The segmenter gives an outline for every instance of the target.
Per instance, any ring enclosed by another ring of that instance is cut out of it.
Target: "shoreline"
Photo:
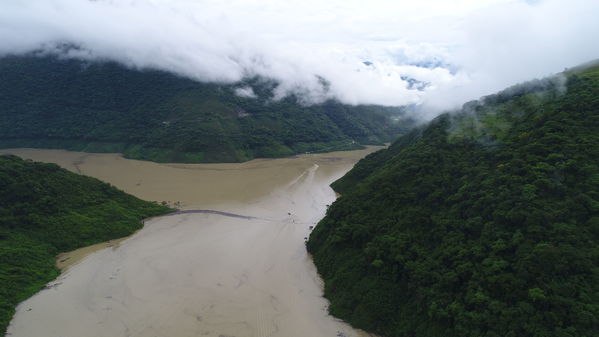
[[[52,291],[41,291],[20,304],[8,330],[14,336],[41,336],[50,328],[67,337],[86,335],[101,337],[117,337],[135,334],[230,336],[247,337],[278,331],[289,337],[300,337],[299,331],[318,337],[342,335],[349,337],[368,336],[333,318],[326,310],[328,303],[322,296],[322,282],[306,249],[304,241],[312,228],[325,215],[327,206],[337,198],[328,185],[340,177],[359,160],[377,147],[361,151],[303,155],[293,158],[257,160],[240,164],[186,164],[169,165],[125,159],[117,155],[98,155],[48,150],[12,150],[13,154],[38,161],[52,162],[112,184],[144,200],[165,201],[181,210],[143,220],[143,227],[130,235],[59,254],[54,261],[62,273],[51,283]]]
[[[60,270],[60,274],[53,280],[47,283],[49,284],[54,282],[69,270],[69,269],[78,264],[94,253],[110,247],[117,250],[122,242],[132,237],[145,227],[145,220],[157,217],[152,217],[143,220],[144,225],[139,229],[132,233],[124,237],[114,239],[78,248],[74,250],[57,254],[55,258],[55,266]]]
[[[108,248],[118,249],[121,243],[137,234],[139,232],[146,226],[146,222],[158,218],[176,214],[183,211],[174,208],[172,212],[146,218],[142,219],[142,227],[141,227],[130,234],[123,237],[117,238],[78,248],[74,250],[60,253],[55,256],[55,266],[60,270],[60,274],[53,280],[47,283],[49,284],[55,281],[72,267],[83,261],[85,258],[98,251]]]
[[[122,242],[134,236],[145,227],[146,222],[158,218],[186,214],[211,214],[248,220],[259,219],[252,216],[248,216],[215,210],[176,210],[172,212],[157,216],[146,218],[142,220],[143,226],[134,232],[126,236],[78,248],[74,250],[57,254],[55,258],[55,265],[60,271],[58,278],[68,271],[72,267],[76,265],[95,252],[108,248],[118,249]],[[55,281],[55,279],[47,283],[49,284]]]
[[[111,247],[115,249],[119,247],[120,243],[125,240],[137,233],[138,231],[128,236],[99,243],[88,246],[85,246],[71,251],[60,253],[55,257],[55,266],[60,270],[60,274],[58,277],[62,276],[62,274],[66,273],[69,269],[85,259],[88,256],[100,250]],[[50,284],[56,280],[53,280],[49,282]]]
[[[0,152],[7,150],[22,149],[45,150],[52,150],[85,153],[90,155],[103,154],[117,154],[126,159],[133,160],[146,161],[158,164],[169,165],[167,164],[198,165],[223,164],[241,164],[257,160],[263,160],[293,158],[298,156],[314,154],[321,154],[337,152],[345,152],[360,151],[372,147],[386,146],[391,143],[382,143],[386,145],[374,145],[348,142],[340,145],[336,145],[328,146],[322,149],[311,151],[293,151],[290,153],[278,156],[268,157],[252,157],[248,159],[236,161],[197,161],[193,160],[185,161],[163,161],[155,160],[150,157],[142,156],[135,156],[131,157],[128,153],[124,152],[100,151],[83,151],[88,146],[76,147],[53,146],[45,147],[38,147],[27,145],[18,146],[19,142],[12,144],[0,148]],[[185,152],[181,153],[194,155],[198,152]],[[16,147],[11,145],[16,145]],[[350,146],[355,145],[355,147]]]
[[[60,271],[60,275],[67,272],[71,267],[81,262],[88,256],[103,249],[111,247],[116,250],[122,242],[131,237],[144,228],[146,222],[157,217],[150,217],[142,220],[143,226],[139,229],[127,236],[106,241],[78,248],[74,250],[60,253],[55,256],[55,265]],[[317,155],[332,154],[339,152],[347,153],[351,152],[369,150],[375,151],[387,147],[388,143],[384,146],[364,145],[364,149],[358,150],[342,150],[329,152],[307,153],[298,153],[283,157],[273,158],[255,158],[244,162],[234,163],[196,163],[192,164],[186,163],[159,163],[151,161],[146,162],[174,168],[189,170],[211,170],[210,166],[229,165],[242,165],[256,162],[292,159]],[[88,157],[96,155],[113,155],[126,160],[136,160],[125,157],[123,153],[83,152],[60,149],[50,149],[26,147],[27,148],[12,148],[0,149],[0,155],[13,154],[21,157],[23,152],[44,151],[58,151],[66,153],[78,154],[68,164],[62,163],[57,164],[78,174],[86,175],[82,167]],[[187,207],[182,207],[178,201],[168,201],[168,206],[175,209],[174,212],[165,214],[158,217],[187,213],[208,213],[219,214],[225,216],[237,216],[243,218],[251,219],[252,217],[214,210],[187,209]],[[34,159],[35,161],[52,162],[45,158],[40,159]],[[335,192],[336,198],[342,196]],[[208,166],[208,168],[201,168],[198,166]],[[150,201],[147,197],[141,199]],[[107,182],[104,178],[99,180]],[[131,193],[132,192],[125,189],[126,192]]]

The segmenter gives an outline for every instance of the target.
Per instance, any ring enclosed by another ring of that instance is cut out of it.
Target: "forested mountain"
[[[467,104],[459,111],[442,115],[430,123],[402,137],[388,149],[370,155],[332,186],[343,195],[329,209],[310,237],[308,247],[325,282],[325,295],[330,301],[330,312],[355,326],[387,336],[473,336],[599,336],[599,66],[574,70],[550,79],[523,84]]]
[[[170,212],[169,208],[138,199],[96,179],[72,173],[53,164],[46,164],[23,160],[15,156],[0,156],[0,334],[3,335],[18,303],[37,292],[48,282],[58,276],[59,272],[55,266],[55,257],[58,253],[128,235],[142,227],[141,219]]]
[[[62,59],[51,56],[28,55],[24,56],[4,56],[0,61],[0,147],[26,147],[59,148],[92,152],[122,152],[126,157],[164,162],[228,162],[243,161],[258,157],[282,156],[309,151],[325,151],[360,148],[360,144],[379,144],[392,140],[409,128],[411,122],[403,116],[402,108],[389,108],[377,106],[350,106],[331,101],[316,105],[304,106],[295,95],[275,101],[272,93],[277,83],[259,78],[246,79],[242,84],[222,85],[201,83],[160,71],[129,69],[112,62],[90,62]]]

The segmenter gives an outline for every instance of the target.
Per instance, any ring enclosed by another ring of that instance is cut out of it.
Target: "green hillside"
[[[407,130],[412,123],[403,117],[403,109],[374,106],[350,106],[331,101],[318,105],[304,106],[294,96],[278,101],[273,100],[273,93],[276,83],[255,77],[233,85],[204,84],[159,71],[129,69],[112,62],[93,63],[42,56],[4,56],[0,61],[0,148],[19,147],[58,148],[91,152],[119,152],[130,158],[166,162],[230,162],[243,161],[258,157],[276,157],[311,151],[327,151],[359,148],[361,144],[379,144],[390,141]],[[257,97],[251,98],[235,95],[236,89],[252,87]]]
[[[460,111],[440,116],[429,124],[402,137],[388,149],[370,155],[332,186],[344,195],[335,202],[310,236],[308,248],[325,283],[325,295],[330,301],[330,312],[357,327],[386,336],[494,337],[499,336],[599,336],[599,67],[571,70],[567,75],[523,84],[465,105]]]
[[[23,160],[15,156],[0,156],[0,334],[3,334],[14,312],[15,306],[41,289],[45,284],[58,276],[59,272],[55,266],[55,257],[58,253],[128,235],[142,227],[141,219],[171,212],[168,208],[138,199],[96,179],[72,173],[53,164],[40,163]]]

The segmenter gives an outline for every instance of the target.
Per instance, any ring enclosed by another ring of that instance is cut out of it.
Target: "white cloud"
[[[0,4],[0,53],[23,53],[41,48],[50,49],[58,43],[76,43],[85,49],[77,57],[115,60],[133,67],[162,69],[203,81],[234,82],[246,76],[265,76],[280,81],[279,96],[292,92],[301,93],[307,101],[316,101],[333,97],[350,104],[371,103],[388,105],[421,104],[432,112],[490,93],[517,82],[557,72],[569,66],[599,57],[599,21],[595,17],[599,10],[599,1],[579,0],[418,0],[372,0],[367,2],[355,0],[307,0],[301,1],[263,0],[4,0]],[[423,92],[410,87],[408,78],[428,83]],[[323,89],[323,78],[329,85]]]
[[[243,86],[245,87],[240,87],[235,89],[235,94],[238,96],[248,98],[253,98],[257,97],[255,93],[252,88],[253,87],[247,86]]]

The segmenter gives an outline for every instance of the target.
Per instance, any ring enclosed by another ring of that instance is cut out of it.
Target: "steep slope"
[[[295,96],[278,101],[272,99],[275,83],[256,78],[232,85],[221,85],[200,83],[160,71],[133,70],[111,62],[93,63],[42,56],[24,56],[4,56],[0,61],[0,147],[27,147],[60,148],[93,152],[122,152],[126,157],[164,162],[226,162],[243,161],[258,157],[282,156],[309,151],[325,151],[360,148],[359,144],[379,144],[392,140],[411,125],[407,119],[398,122],[402,115],[402,109],[376,106],[350,106],[331,101],[319,105],[303,106]]]
[[[334,203],[310,236],[308,247],[325,282],[325,296],[331,301],[330,312],[358,327],[389,336],[598,336],[599,327],[599,67],[591,67],[547,80],[528,83],[465,105],[461,111],[440,116],[429,124],[402,137],[388,149],[368,156],[333,186],[344,195]]]
[[[0,333],[3,335],[14,312],[15,305],[38,291],[48,282],[58,275],[54,260],[57,253],[128,235],[142,227],[141,219],[170,212],[168,208],[138,199],[96,179],[75,174],[60,168],[56,165],[39,163],[23,160],[15,156],[0,156]]]

